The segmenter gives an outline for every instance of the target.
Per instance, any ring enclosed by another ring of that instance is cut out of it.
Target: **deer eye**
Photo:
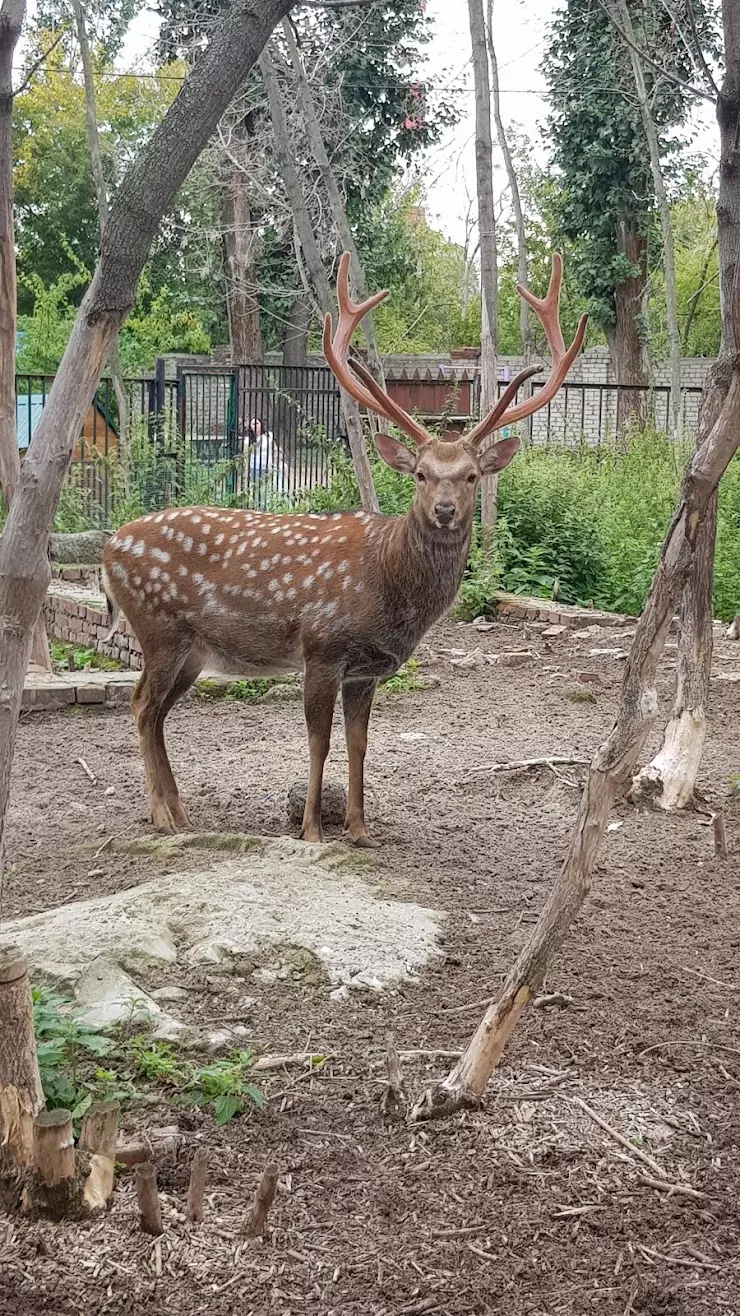
[[[417,481],[420,483],[426,483],[426,477],[420,470],[417,474]]]
[[[472,485],[476,482],[477,478],[478,477],[474,474],[470,474],[468,478],[467,483]]]

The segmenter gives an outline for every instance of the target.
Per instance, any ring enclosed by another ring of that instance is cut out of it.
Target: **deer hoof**
[[[157,831],[168,833],[176,833],[178,830],[178,825],[169,804],[163,799],[152,802],[150,809],[150,819],[152,824]]]
[[[321,826],[312,825],[308,825],[303,827],[300,834],[300,838],[307,843],[323,843],[324,838]]]
[[[366,831],[353,835],[350,833],[349,839],[351,844],[357,848],[376,850],[380,848],[380,843],[369,835]]]

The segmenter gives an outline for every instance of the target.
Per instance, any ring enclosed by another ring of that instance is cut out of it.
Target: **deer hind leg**
[[[159,830],[173,832],[189,825],[189,819],[180,798],[167,753],[164,737],[164,720],[174,704],[186,691],[198,676],[201,666],[200,658],[189,652],[173,661],[171,651],[164,662],[155,662],[145,657],[145,667],[132,699],[132,708],[138,731],[147,780],[150,822]]]
[[[301,837],[308,842],[319,842],[323,840],[321,817],[321,803],[324,766],[330,747],[333,714],[341,679],[335,669],[314,664],[306,664],[304,687],[304,707],[308,732],[310,763],[308,784]]]
[[[374,679],[359,681],[348,681],[343,684],[342,690],[345,731],[349,765],[349,783],[347,812],[345,826],[354,845],[365,848],[376,848],[377,844],[369,837],[364,814],[364,763],[367,746],[369,718],[377,684]]]

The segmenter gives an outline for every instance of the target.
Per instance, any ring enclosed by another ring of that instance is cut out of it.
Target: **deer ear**
[[[388,435],[380,433],[374,436],[375,445],[382,460],[392,469],[402,474],[413,475],[416,468],[416,454],[409,450],[404,444]]]
[[[487,449],[479,458],[481,475],[489,475],[503,470],[513,459],[520,447],[520,441],[517,436],[499,441]]]

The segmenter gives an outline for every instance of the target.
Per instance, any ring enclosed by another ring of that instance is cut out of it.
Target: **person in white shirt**
[[[286,493],[288,488],[287,473],[280,456],[271,431],[263,429],[261,419],[252,418],[244,444],[244,478],[245,490],[266,481],[268,489],[274,493]]]

